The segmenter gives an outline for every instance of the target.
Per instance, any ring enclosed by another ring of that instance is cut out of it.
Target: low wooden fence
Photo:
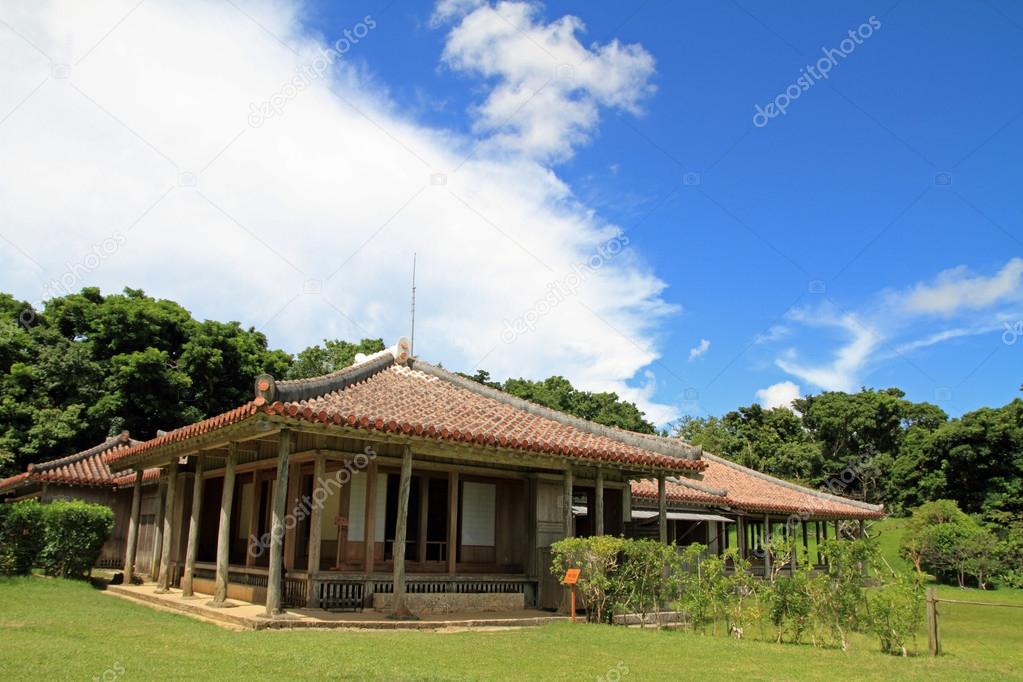
[[[936,588],[927,588],[927,618],[928,648],[931,656],[939,656],[942,652],[940,636],[938,603],[942,603],[1004,608],[1023,608],[1023,604],[1011,604],[992,602],[983,602],[968,600],[942,599],[937,597]]]

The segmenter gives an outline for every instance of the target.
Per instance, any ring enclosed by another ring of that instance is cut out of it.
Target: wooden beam
[[[408,506],[411,483],[412,463],[412,452],[411,447],[406,447],[402,459],[397,508],[396,530],[393,551],[393,593],[391,607],[393,617],[402,618],[407,618],[411,616],[406,599],[405,562],[405,547],[407,534]]]
[[[574,521],[572,505],[573,497],[573,473],[571,469],[567,469],[564,475],[563,501],[564,505],[563,513],[565,538],[569,538],[574,536]]]
[[[196,458],[193,486],[190,518],[184,570],[182,577],[182,597],[194,597],[193,584],[193,574],[198,545],[198,540],[204,480],[203,476],[204,456],[200,453]]]
[[[287,572],[294,570],[297,552],[297,544],[296,540],[298,527],[298,516],[297,511],[300,507],[300,499],[302,495],[302,474],[300,465],[292,461],[288,458],[290,463],[287,489],[288,495],[286,506],[286,514],[293,516],[293,523],[286,525],[284,541],[284,567]]]
[[[307,572],[308,576],[307,585],[307,607],[314,608],[319,606],[318,588],[316,583],[320,570],[322,542],[322,526],[323,504],[330,494],[324,486],[326,475],[326,457],[322,454],[317,454],[314,460],[313,485],[310,504],[311,508]]]
[[[458,541],[458,514],[459,498],[458,494],[459,476],[459,471],[449,471],[448,476],[448,521],[447,544],[447,573],[452,576],[456,574]]]
[[[667,544],[668,540],[667,523],[667,505],[666,480],[664,474],[659,474],[658,479],[658,519],[659,539],[662,544]]]
[[[366,470],[366,495],[365,499],[366,505],[364,516],[364,572],[367,576],[373,573],[375,568],[375,530],[376,524],[375,520],[378,471],[376,461],[371,460]],[[386,488],[382,494],[386,495]]]
[[[158,484],[157,499],[157,512],[155,520],[155,527],[152,558],[151,565],[150,578],[155,581],[159,578],[163,541],[163,533],[166,502],[166,491],[167,485],[166,480],[160,480]]]
[[[134,576],[134,569],[139,527],[143,470],[140,469],[136,471],[134,480],[126,551],[123,576],[125,585],[130,585]]]
[[[168,466],[167,487],[166,495],[160,566],[156,593],[161,594],[169,592],[170,572],[170,559],[174,542],[174,530],[173,526],[176,490],[178,474],[178,461],[175,457]]]
[[[266,615],[270,617],[280,616],[281,612],[281,592],[283,576],[283,543],[285,531],[285,518],[287,511],[287,497],[289,470],[289,457],[292,446],[292,433],[287,430],[282,430],[279,436],[277,476],[274,492],[270,538],[269,566],[266,602]]]
[[[594,531],[595,535],[600,536],[604,535],[604,477],[603,468],[599,467],[597,469],[595,485],[594,524]]]
[[[225,465],[219,521],[216,562],[216,575],[213,600],[207,604],[213,607],[223,607],[227,598],[227,594],[229,575],[229,562],[231,535],[231,514],[234,496],[238,455],[237,443],[231,443]]]
[[[249,510],[246,559],[245,564],[249,568],[255,565],[258,558],[266,548],[260,546],[261,541],[259,537],[260,517],[260,508],[262,497],[263,471],[260,469],[253,472],[253,492],[251,500],[252,504]]]

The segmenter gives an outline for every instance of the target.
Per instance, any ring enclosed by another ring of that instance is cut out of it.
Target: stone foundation
[[[431,593],[427,594],[407,594],[406,598],[409,609],[413,614],[419,616],[452,613],[479,612],[505,612],[525,609],[525,596],[520,593]],[[378,611],[388,611],[394,595],[375,593],[373,597],[373,608]]]

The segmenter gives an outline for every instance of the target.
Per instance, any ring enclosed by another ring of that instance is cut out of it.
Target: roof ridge
[[[798,492],[811,495],[820,499],[852,506],[871,511],[883,511],[884,505],[876,505],[810,488],[778,478],[713,454],[704,452],[704,457],[710,461],[738,470],[753,476]]]
[[[276,380],[271,374],[263,374],[257,377],[255,383],[255,401],[257,406],[278,402],[299,402],[324,395],[345,388],[368,378],[396,363],[408,362],[410,343],[405,337],[401,337],[394,346],[370,355],[362,361],[324,375],[300,379],[286,380]]]
[[[719,497],[727,497],[728,493],[728,488],[716,488],[694,480],[677,477],[672,477],[668,479],[675,484],[693,488],[695,490]]]
[[[27,471],[32,472],[47,471],[83,460],[106,452],[120,445],[130,444],[131,440],[128,431],[122,431],[121,433],[85,450],[53,460],[29,465]]]
[[[681,459],[699,460],[703,451],[680,440],[642,434],[604,425],[588,420],[573,416],[521,398],[461,376],[414,357],[409,361],[412,369],[449,382],[461,388],[496,401],[579,430],[592,435],[605,437],[626,445]]]

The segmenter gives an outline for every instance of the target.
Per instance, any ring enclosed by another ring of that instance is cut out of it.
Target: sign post
[[[576,568],[571,568],[567,570],[562,582],[571,587],[570,609],[571,619],[574,624],[576,621],[576,585],[577,585],[580,573],[580,569]]]

